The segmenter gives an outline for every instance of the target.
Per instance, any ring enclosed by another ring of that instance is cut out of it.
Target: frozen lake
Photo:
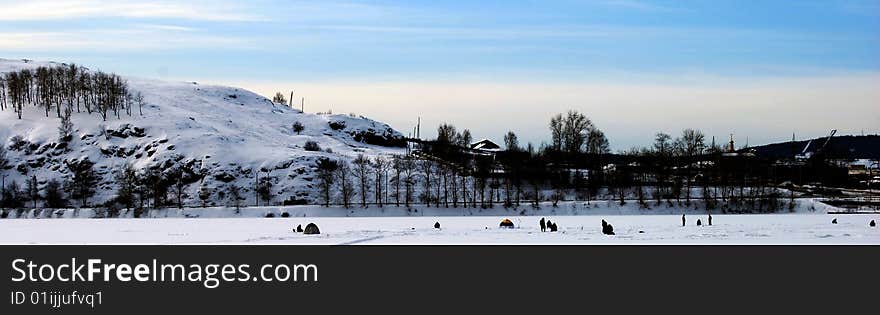
[[[506,216],[517,225],[514,229],[499,228],[500,216],[382,217],[207,218],[117,219],[30,219],[0,220],[0,243],[7,244],[880,244],[880,228],[871,228],[867,223],[872,220],[880,221],[880,215],[854,214],[840,215],[818,214],[770,214],[766,215],[713,215],[713,226],[706,226],[706,215],[687,215],[687,226],[681,227],[681,215],[615,215],[545,216],[559,225],[559,232],[540,233],[539,225],[540,216]],[[305,235],[290,231],[299,224],[305,225],[310,222],[316,223],[322,231],[321,235]],[[602,218],[612,224],[617,235],[607,236],[601,233]],[[697,218],[703,221],[704,226],[695,226]],[[441,223],[441,229],[433,229],[434,222]],[[836,217],[839,224],[830,223]]]

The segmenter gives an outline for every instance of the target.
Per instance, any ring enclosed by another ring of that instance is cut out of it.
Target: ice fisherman
[[[711,226],[712,224],[712,217],[710,213],[708,216],[708,225]]]
[[[682,214],[682,226],[685,226],[686,221],[685,214]]]
[[[540,221],[539,220],[540,228],[541,232],[545,232],[546,231],[546,227],[545,218],[542,217]]]

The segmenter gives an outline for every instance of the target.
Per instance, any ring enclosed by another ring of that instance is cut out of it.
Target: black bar
[[[828,310],[838,315],[876,304],[878,277],[874,267],[880,260],[880,252],[876,246],[369,246],[365,247],[343,246],[0,246],[2,261],[3,301],[0,314],[77,313],[120,314],[125,313],[259,314],[263,312],[274,314],[334,314],[354,311],[361,315],[395,311],[410,314],[445,312],[456,314],[525,312],[543,314],[569,313],[594,314],[601,312],[687,312],[708,313],[737,311],[762,313],[775,310],[791,313],[797,310]],[[56,265],[95,257],[106,263],[149,264],[153,259],[170,264],[315,264],[318,269],[318,282],[224,282],[214,289],[205,288],[202,283],[117,282],[13,282],[12,261],[18,258]],[[44,305],[12,305],[11,292],[57,291],[68,292],[74,290],[84,293],[102,291],[103,303],[94,307],[79,305],[62,306],[60,310]]]

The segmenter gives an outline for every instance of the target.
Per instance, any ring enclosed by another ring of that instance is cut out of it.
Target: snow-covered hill
[[[292,198],[313,202],[317,197],[313,175],[315,161],[319,158],[351,159],[361,153],[370,156],[400,153],[403,135],[385,124],[362,117],[343,115],[309,114],[269,100],[252,92],[240,88],[199,84],[195,82],[170,82],[124,76],[133,92],[141,92],[148,105],[143,107],[143,117],[135,109],[131,116],[109,117],[105,122],[97,114],[74,113],[72,119],[75,131],[73,140],[67,145],[59,144],[58,129],[60,119],[52,113],[47,119],[43,110],[34,106],[26,106],[21,121],[10,108],[0,112],[0,142],[6,146],[10,168],[3,171],[8,183],[13,180],[21,185],[29,176],[36,175],[42,187],[51,178],[62,180],[69,176],[65,163],[86,160],[93,162],[101,180],[93,201],[99,203],[113,197],[116,187],[110,183],[115,171],[130,163],[138,170],[155,169],[166,171],[181,166],[187,174],[188,205],[198,203],[198,192],[202,184],[213,189],[215,195],[232,184],[240,187],[249,204],[254,202],[255,175],[269,176],[273,184],[273,204]],[[60,65],[56,63],[0,59],[0,73],[41,66]],[[316,141],[323,151],[305,151],[304,146],[307,141]],[[292,126],[297,121],[305,127],[300,133],[295,132]],[[218,204],[225,204],[217,195],[211,197]]]

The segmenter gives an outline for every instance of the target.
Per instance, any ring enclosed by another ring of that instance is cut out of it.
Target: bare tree
[[[358,181],[360,190],[361,202],[361,207],[367,207],[367,198],[369,187],[369,183],[371,175],[370,173],[371,165],[370,159],[366,157],[362,154],[359,154],[353,161],[353,172],[354,176]]]
[[[139,181],[138,174],[132,165],[126,164],[122,169],[116,170],[115,181],[117,186],[116,201],[126,207],[126,211],[134,207],[135,195],[137,192],[137,185]]]
[[[570,110],[565,117],[563,125],[563,130],[562,141],[565,147],[564,149],[570,153],[580,153],[587,136],[587,133],[590,129],[592,125],[591,121],[583,114],[573,110]]]
[[[510,151],[520,151],[518,139],[516,135],[513,131],[508,131],[504,136],[504,142],[507,150]]]
[[[71,175],[66,187],[72,198],[80,199],[80,203],[83,207],[88,206],[88,200],[95,194],[95,187],[98,179],[93,167],[94,163],[86,159],[81,160],[67,161],[66,163]]]
[[[183,209],[183,200],[188,197],[188,196],[185,190],[186,184],[183,179],[183,171],[181,167],[176,167],[168,173],[169,178],[169,182],[174,183],[172,184],[173,190],[173,194],[177,202],[176,202],[178,209]]]
[[[59,140],[62,142],[69,142],[73,138],[74,127],[71,118],[71,108],[65,108],[64,113],[61,117],[60,122],[58,129],[59,135]]]
[[[331,191],[335,181],[335,174],[339,164],[334,160],[327,158],[322,158],[318,160],[316,165],[320,188],[324,206],[328,208],[331,201]]]
[[[469,147],[473,140],[471,133],[469,129],[464,129],[459,137],[459,145],[463,147]]]
[[[273,179],[270,175],[270,171],[266,171],[266,176],[261,177],[257,182],[256,192],[259,198],[264,201],[266,206],[270,205],[272,197],[272,189],[273,185],[272,181]]]
[[[43,189],[44,193],[42,197],[44,201],[44,206],[51,208],[60,208],[66,206],[66,202],[64,198],[63,193],[61,190],[61,185],[56,179],[50,179],[46,184]]]
[[[133,98],[134,103],[138,105],[139,112],[140,116],[144,116],[143,115],[142,109],[146,102],[145,101],[143,95],[139,90],[134,96],[134,100]]]
[[[610,152],[610,145],[608,140],[602,131],[594,127],[596,126],[591,126],[587,134],[587,138],[586,149],[587,153],[592,154],[605,154]]]
[[[551,118],[549,126],[551,133],[551,148],[558,152],[562,152],[563,148],[564,135],[565,131],[563,123],[563,114],[557,114]]]
[[[685,168],[685,177],[686,191],[685,189],[686,204],[690,205],[693,170],[698,165],[692,160],[696,156],[702,154],[705,147],[705,136],[701,131],[692,129],[684,129],[680,138],[677,139],[676,144],[678,150],[688,164]]]
[[[237,213],[239,213],[241,208],[242,202],[241,190],[239,186],[233,184],[228,187],[228,194],[230,201],[230,206],[234,207]]]
[[[431,177],[434,172],[434,162],[426,159],[418,161],[417,166],[423,174],[424,178],[424,182],[423,200],[425,204],[429,206],[432,199],[431,190]]]
[[[5,143],[1,142],[0,143],[0,174],[2,174],[5,170],[9,163],[8,161],[6,148],[5,147]]]
[[[386,159],[380,156],[376,156],[373,161],[372,166],[373,167],[372,172],[374,176],[374,183],[375,187],[374,192],[376,202],[379,207],[383,207],[383,192],[387,194],[386,186],[388,173],[388,170],[390,166],[390,162]]]
[[[395,182],[395,202],[397,207],[401,206],[400,205],[401,185],[401,176],[403,173],[404,166],[403,157],[399,155],[395,155],[392,159],[391,166],[394,171],[395,177],[394,184]]]
[[[456,143],[454,141],[457,134],[456,129],[452,124],[443,123],[438,127],[438,131],[437,142],[444,144],[452,144]]]
[[[413,199],[413,190],[415,183],[415,174],[416,164],[412,157],[408,156],[404,156],[401,161],[401,165],[404,177],[405,195],[404,202],[405,200],[405,206],[409,207]]]
[[[26,185],[27,197],[32,203],[32,208],[36,209],[37,205],[37,202],[40,198],[38,183],[36,176],[37,175],[33,175],[27,180]]]
[[[199,189],[198,196],[201,202],[201,204],[202,208],[208,207],[207,206],[207,204],[211,197],[212,193],[212,189],[204,183],[204,179],[203,179]]]
[[[274,95],[272,101],[275,103],[288,105],[288,102],[286,98],[283,93],[279,92],[275,92],[277,93]]]
[[[338,166],[336,170],[336,177],[339,183],[340,195],[342,203],[345,208],[350,208],[351,200],[354,194],[354,187],[352,183],[351,176],[351,168],[349,163],[344,160],[338,161]]]

